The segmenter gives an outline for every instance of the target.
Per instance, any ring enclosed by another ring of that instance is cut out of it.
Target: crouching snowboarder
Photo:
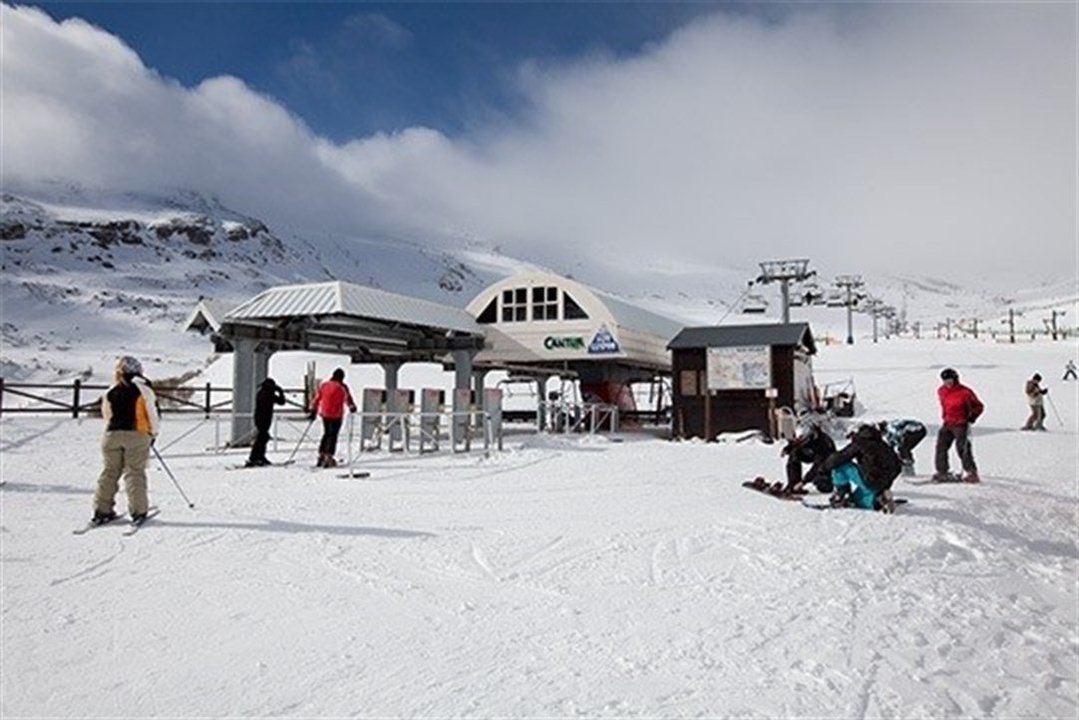
[[[902,475],[907,476],[915,476],[915,465],[912,450],[927,436],[927,428],[922,422],[912,419],[896,419],[891,421],[883,421],[878,425],[884,438],[897,454],[902,464]]]
[[[812,483],[820,492],[829,493],[833,490],[830,474],[823,469],[823,462],[836,451],[836,445],[830,436],[820,427],[819,423],[810,420],[802,433],[787,443],[781,451],[782,455],[787,456],[786,471],[787,484],[784,493],[789,494],[800,492],[805,483]],[[804,463],[811,466],[803,478],[802,467]]]
[[[892,484],[901,471],[901,460],[883,438],[877,426],[865,424],[858,427],[850,436],[850,443],[825,459],[823,469],[829,472],[835,489],[830,501],[835,506],[851,505],[863,509],[880,510],[886,513],[893,513],[895,506],[891,491]]]

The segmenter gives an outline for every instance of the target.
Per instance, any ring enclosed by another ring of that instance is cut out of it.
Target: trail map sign
[[[766,389],[772,386],[771,379],[771,347],[766,345],[758,346],[720,347],[707,348],[706,360],[707,390],[712,391],[738,389]]]

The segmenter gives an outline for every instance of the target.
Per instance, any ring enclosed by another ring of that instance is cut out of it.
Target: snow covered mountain
[[[1,375],[8,380],[60,381],[76,376],[105,378],[114,356],[126,351],[165,365],[177,376],[195,372],[209,359],[206,341],[177,331],[199,299],[210,298],[227,307],[274,285],[338,279],[461,306],[492,281],[538,265],[501,254],[496,244],[473,238],[435,238],[426,243],[395,238],[354,237],[276,228],[195,191],[178,191],[169,195],[137,194],[56,184],[3,194],[0,221],[2,340]],[[778,284],[746,286],[759,272],[759,268],[669,265],[658,249],[655,259],[621,258],[614,248],[610,267],[587,266],[570,258],[552,269],[693,325],[777,320],[780,312]],[[918,323],[922,336],[971,331],[977,318],[981,332],[1006,332],[1009,310],[1020,334],[1044,330],[1047,318],[1056,316],[1060,327],[1076,325],[1076,281],[1028,285],[1010,293],[988,278],[973,278],[969,288],[929,277],[865,277],[865,291],[891,305],[908,324]],[[809,321],[817,335],[846,336],[846,312],[842,308],[804,305],[792,308],[791,319]],[[855,335],[871,337],[873,321],[865,314],[855,316]],[[763,302],[764,314],[741,313],[750,292]],[[850,268],[819,268],[818,286],[828,289],[832,276]]]
[[[198,365],[209,349],[203,340],[180,338],[177,329],[201,298],[211,298],[225,305],[235,304],[273,285],[339,279],[462,306],[487,283],[522,266],[479,247],[462,246],[454,253],[403,241],[289,234],[272,229],[258,219],[241,214],[195,192],[168,196],[92,193],[69,187],[41,197],[4,193],[0,225],[3,364],[0,370],[5,378],[50,380],[98,374],[118,352],[127,351],[173,363],[178,374]]]

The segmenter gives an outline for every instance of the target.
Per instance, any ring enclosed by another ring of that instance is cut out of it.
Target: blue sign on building
[[[602,325],[588,345],[587,353],[592,354],[603,354],[616,353],[620,352],[620,346],[606,326]]]

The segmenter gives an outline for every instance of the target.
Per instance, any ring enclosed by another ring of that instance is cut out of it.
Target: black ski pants
[[[342,426],[343,418],[332,419],[323,417],[323,435],[320,442],[319,451],[320,455],[326,455],[335,456],[339,432]]]
[[[256,425],[256,434],[251,449],[248,462],[253,463],[261,462],[266,460],[266,450],[270,437],[270,425]]]
[[[938,433],[935,452],[935,469],[937,473],[944,474],[949,473],[949,464],[948,453],[954,441],[964,471],[977,473],[977,468],[973,454],[972,446],[969,435],[970,428],[969,424],[950,426],[942,426]]]

